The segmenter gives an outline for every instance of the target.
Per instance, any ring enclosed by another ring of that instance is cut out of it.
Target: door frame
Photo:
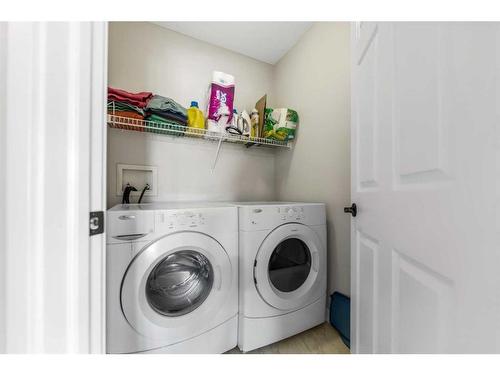
[[[1,245],[0,256],[0,351],[8,353],[105,353],[105,234],[89,237],[89,211],[105,211],[106,168],[107,22],[8,22],[0,24],[0,80],[3,92],[10,95],[0,95],[1,149],[0,167],[4,189],[0,202]]]
[[[108,63],[108,22],[92,22],[92,59],[91,63],[92,75],[90,141],[90,211],[102,211],[106,214],[107,176],[107,112],[106,108],[108,79],[107,71]],[[104,354],[106,350],[106,221],[105,221],[104,233],[89,237],[90,263],[90,352]]]

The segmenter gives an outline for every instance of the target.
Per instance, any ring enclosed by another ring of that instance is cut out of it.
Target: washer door
[[[319,262],[320,258],[319,253],[322,247],[321,243],[316,233],[307,226],[299,224],[286,224],[277,228],[266,237],[259,249],[254,266],[254,275],[257,290],[266,303],[280,310],[290,310],[304,307],[318,298],[319,282],[318,276],[321,266]]]
[[[214,316],[225,301],[232,282],[231,263],[228,255],[219,243],[209,236],[196,232],[181,232],[166,236],[145,247],[133,260],[125,273],[121,290],[122,310],[129,324],[138,332],[148,337],[164,337],[167,330],[170,338],[175,338],[177,332],[180,338],[205,330],[210,318]]]

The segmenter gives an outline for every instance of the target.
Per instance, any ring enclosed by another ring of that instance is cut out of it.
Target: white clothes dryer
[[[107,211],[107,353],[221,353],[234,348],[237,342],[238,280],[238,245],[237,208],[227,204],[193,203],[120,204]]]
[[[325,322],[326,302],[326,221],[324,204],[273,202],[251,202],[249,203],[236,203],[239,207],[239,320],[238,347],[244,351],[250,351],[291,336]]]

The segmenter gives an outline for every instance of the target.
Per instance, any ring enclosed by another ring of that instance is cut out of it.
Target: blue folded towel
[[[176,102],[172,99],[158,95],[154,95],[147,103],[146,110],[152,110],[164,112],[169,113],[173,115],[179,116],[182,118],[187,118],[187,109],[182,106]]]

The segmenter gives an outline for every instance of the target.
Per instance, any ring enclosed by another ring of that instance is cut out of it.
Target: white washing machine
[[[235,347],[237,342],[238,286],[238,220],[236,207],[222,204],[176,203],[134,204],[114,206],[107,213],[107,353],[222,353]]]
[[[253,202],[251,203],[237,203],[239,207],[239,255],[240,289],[238,346],[243,351],[250,351],[291,336],[325,322],[326,300],[326,221],[324,204],[273,202]]]

